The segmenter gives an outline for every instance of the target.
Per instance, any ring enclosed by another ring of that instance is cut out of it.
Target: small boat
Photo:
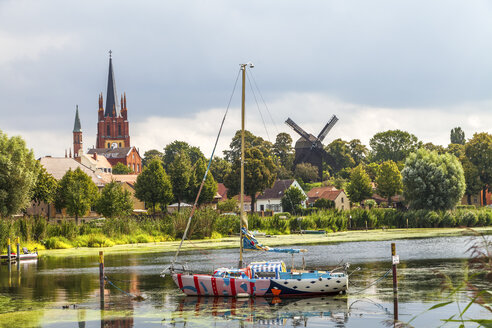
[[[28,251],[27,248],[24,247],[22,251],[23,253],[20,254],[20,259],[21,261],[26,260],[34,260],[38,259],[38,253],[36,248],[34,252],[32,252]],[[5,255],[0,255],[0,261],[4,262],[8,262],[8,254],[3,254]],[[11,261],[12,262],[18,261],[17,260],[17,254],[13,252],[12,252],[10,257]]]
[[[207,176],[214,153],[215,147],[212,154],[195,202],[192,208],[183,237],[170,267],[162,272],[161,276],[165,276],[168,270],[179,289],[187,295],[200,296],[220,296],[241,297],[262,296],[287,297],[312,296],[344,293],[348,287],[348,274],[344,271],[340,272],[328,271],[297,271],[292,268],[287,270],[284,261],[277,261],[255,262],[243,267],[243,250],[259,251],[294,254],[307,251],[302,249],[280,248],[271,248],[260,244],[248,229],[248,221],[244,211],[244,161],[241,161],[240,212],[241,225],[240,234],[239,268],[218,268],[211,274],[195,274],[188,272],[184,267],[181,273],[175,267],[176,260],[186,236],[199,198],[200,192]],[[242,91],[242,140],[244,140],[244,97],[246,70],[252,64],[241,64],[243,86]],[[241,146],[241,158],[244,158],[244,142]]]

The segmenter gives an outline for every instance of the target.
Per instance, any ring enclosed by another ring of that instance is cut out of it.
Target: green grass
[[[379,241],[401,239],[410,239],[439,237],[460,236],[470,234],[466,228],[416,228],[412,229],[389,229],[383,230],[379,229],[366,231],[360,230],[331,233],[324,235],[278,235],[271,238],[263,237],[259,237],[258,240],[265,245],[272,246],[301,245],[326,244],[346,242],[367,241]],[[112,247],[98,248],[94,248],[85,247],[65,249],[43,250],[38,253],[42,256],[63,256],[67,257],[74,256],[97,256],[99,251],[102,250],[107,254],[124,253],[163,253],[176,251],[180,241],[168,241],[166,242],[157,242],[133,244],[116,245]],[[239,244],[239,237],[224,237],[226,238],[185,241],[181,251],[200,249],[215,249],[236,248]],[[478,227],[473,230],[486,234],[492,234],[492,227]]]

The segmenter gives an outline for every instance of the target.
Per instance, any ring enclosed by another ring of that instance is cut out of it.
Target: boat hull
[[[181,291],[187,295],[192,296],[222,296],[226,297],[251,296],[269,296],[292,297],[336,294],[347,291],[348,279],[346,275],[303,279],[261,279],[231,278],[215,277],[210,275],[192,274],[173,274],[172,278]]]
[[[38,254],[36,253],[31,253],[29,254],[20,254],[20,260],[34,260],[38,258]],[[0,260],[5,262],[8,261],[8,255],[0,255]],[[11,255],[11,261],[16,261],[17,259],[17,255]]]

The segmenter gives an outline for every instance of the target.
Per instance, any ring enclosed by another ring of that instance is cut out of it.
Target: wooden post
[[[395,243],[391,244],[392,259],[392,263],[393,283],[394,304],[394,317],[395,323],[398,319],[398,296],[397,271],[396,267],[399,262],[399,258],[396,254],[396,248]]]
[[[19,272],[20,268],[20,239],[21,238],[17,237],[17,269]]]
[[[10,273],[11,269],[11,243],[10,238],[8,238],[7,243],[7,247],[8,257],[7,255],[8,259],[7,259],[8,261],[8,270]]]
[[[104,307],[104,282],[105,284],[104,275],[104,258],[103,251],[100,251],[99,254],[99,270],[100,290],[100,299],[101,311]]]

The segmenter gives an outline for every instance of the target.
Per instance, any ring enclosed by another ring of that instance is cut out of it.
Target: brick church
[[[111,52],[110,52],[107,91],[105,107],[103,107],[103,97],[102,92],[99,96],[99,100],[96,147],[88,150],[87,154],[97,158],[97,156],[104,156],[113,167],[119,162],[127,166],[136,174],[142,173],[142,161],[138,151],[135,147],[131,146],[130,139],[129,124],[127,112],[126,93],[121,96],[120,104],[118,102]],[[83,154],[82,132],[77,106],[73,134],[73,141],[74,159],[80,158]]]

